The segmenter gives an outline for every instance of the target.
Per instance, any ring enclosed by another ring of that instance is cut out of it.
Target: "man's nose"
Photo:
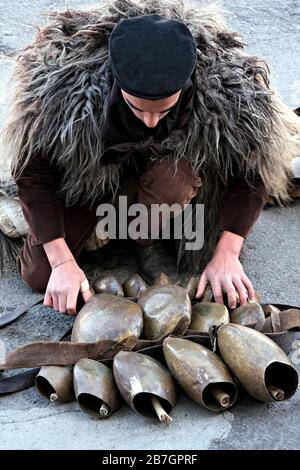
[[[149,115],[144,114],[143,120],[146,126],[150,128],[154,128],[158,123],[160,119],[160,116],[155,114],[147,114]]]

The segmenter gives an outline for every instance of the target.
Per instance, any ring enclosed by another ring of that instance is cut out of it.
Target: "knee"
[[[33,290],[39,292],[44,292],[46,291],[51,272],[51,268],[49,264],[50,263],[42,262],[36,264],[34,263],[27,264],[20,255],[17,260],[17,265],[19,273],[22,279],[27,286]]]

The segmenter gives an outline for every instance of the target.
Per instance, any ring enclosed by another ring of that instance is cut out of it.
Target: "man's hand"
[[[75,261],[69,260],[69,261],[53,269],[49,280],[44,300],[44,305],[52,308],[62,313],[67,313],[70,315],[76,315],[76,305],[81,283],[85,280],[85,274],[79,267]],[[91,291],[87,291],[82,294],[85,301],[87,301],[92,295]]]
[[[55,309],[63,313],[67,313],[70,315],[76,315],[76,306],[78,295],[80,291],[81,284],[85,279],[86,277],[84,273],[77,264],[71,252],[63,238],[59,238],[47,243],[43,245],[50,264],[52,267],[52,272],[50,276],[44,300],[44,305]],[[89,290],[81,294],[85,302],[94,295]]]
[[[244,239],[238,235],[228,232],[224,232],[220,240],[213,258],[207,266],[201,276],[196,295],[196,298],[201,298],[208,283],[210,283],[213,291],[215,302],[223,304],[223,298],[222,290],[226,291],[230,308],[236,308],[236,293],[238,293],[240,300],[240,305],[244,305],[248,300],[255,300],[255,293],[251,282],[246,275],[239,260],[239,255],[242,245]]]

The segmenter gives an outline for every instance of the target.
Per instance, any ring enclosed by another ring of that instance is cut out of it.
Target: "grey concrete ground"
[[[107,421],[98,421],[81,414],[76,403],[63,406],[49,404],[37,395],[34,389],[0,399],[0,449],[300,449],[300,391],[289,401],[279,404],[260,404],[245,396],[241,397],[237,406],[221,415],[215,415],[197,406],[185,397],[181,397],[173,415],[173,425],[167,429],[132,413],[128,408],[124,407]],[[225,0],[222,5],[231,13],[229,21],[233,29],[243,32],[250,51],[266,59],[270,64],[274,85],[290,107],[300,106],[300,70],[299,57],[300,35],[300,0],[287,0],[283,3],[270,0]],[[300,220],[300,206],[296,205],[288,209],[277,208],[264,211],[246,244],[245,269],[265,302],[271,301],[300,305]],[[33,34],[33,25],[40,22],[38,14],[48,9],[62,9],[65,5],[65,1],[27,0],[0,1],[0,120],[4,117],[7,99],[6,86],[11,73],[12,61],[8,54],[26,44]],[[10,348],[32,340],[56,338],[70,325],[71,320],[48,309],[36,306],[28,314],[0,332],[0,339],[6,340]],[[32,298],[34,294],[26,288],[16,274],[12,266],[7,266],[6,275],[0,280],[0,306],[17,305]],[[68,0],[68,6],[74,7],[91,5],[89,0]]]

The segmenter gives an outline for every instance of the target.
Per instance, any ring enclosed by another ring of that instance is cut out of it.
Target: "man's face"
[[[154,128],[163,117],[166,116],[173,106],[175,106],[180,96],[181,90],[180,90],[175,94],[167,98],[159,100],[148,100],[139,98],[131,95],[127,93],[121,89],[121,91],[125,101],[137,118],[144,122],[145,125],[150,128]]]

